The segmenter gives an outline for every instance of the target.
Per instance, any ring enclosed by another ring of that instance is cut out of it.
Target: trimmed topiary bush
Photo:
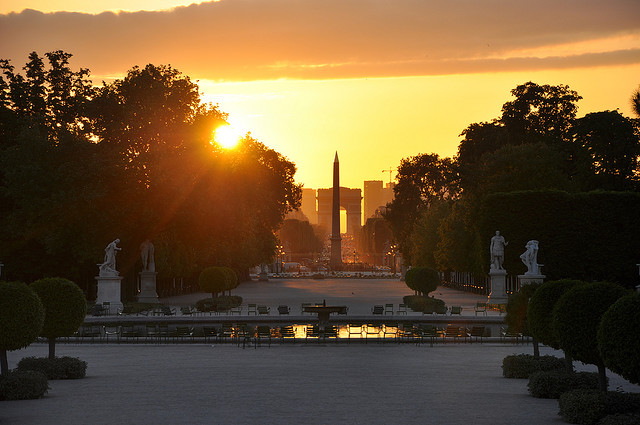
[[[53,359],[47,358],[26,357],[20,360],[16,369],[24,371],[29,370],[39,371],[45,374],[49,380],[68,379],[78,379],[86,377],[87,363],[79,359],[65,356],[66,357],[57,357]]]
[[[425,295],[436,290],[438,286],[441,282],[440,274],[436,270],[426,267],[419,267],[413,276],[413,285],[415,290],[420,294]]]
[[[208,267],[201,272],[198,279],[199,285],[203,292],[207,292],[212,294],[212,298],[216,298],[217,294],[224,291],[228,288],[229,274],[225,271],[223,267]]]
[[[26,370],[28,371],[13,371],[6,374],[0,375],[0,400],[24,400],[41,398],[49,390],[48,382],[45,374],[38,371]]]
[[[205,312],[213,312],[226,311],[232,308],[237,307],[241,305],[243,300],[241,296],[221,296],[214,298],[209,298],[198,300],[196,303],[196,307],[198,311]]]
[[[585,283],[579,280],[563,279],[565,280],[550,281],[544,283],[538,287],[529,300],[527,311],[528,325],[532,336],[542,343],[555,349],[560,349],[559,344],[552,330],[553,310],[558,299],[566,292],[575,286]]]
[[[424,296],[418,295],[403,296],[403,303],[409,308],[413,311],[419,312],[430,311],[434,311],[440,308],[445,308],[445,303],[443,300],[431,297]]]
[[[43,326],[44,320],[44,309],[39,297],[25,284],[21,282],[0,282],[0,373],[4,374],[8,373],[8,366],[7,351],[11,351],[26,347],[37,339]]]
[[[565,392],[576,389],[599,389],[599,378],[597,373],[591,372],[579,372],[575,373],[564,368],[552,370],[532,372],[529,377],[529,382],[527,386],[530,394],[534,397],[538,398],[557,399]]]
[[[33,282],[30,286],[38,295],[43,305],[45,312],[45,318],[43,327],[39,335],[49,340],[49,359],[55,359],[55,344],[57,338],[70,336],[74,334],[82,324],[85,318],[87,309],[86,303],[86,299],[82,290],[73,282],[67,279],[61,278],[45,278]]]
[[[524,379],[528,379],[531,373],[538,371],[546,371],[565,368],[564,360],[553,356],[547,355],[536,358],[535,356],[527,354],[521,354],[517,355],[510,355],[505,357],[502,364],[503,374],[504,378]]]
[[[600,425],[636,425],[640,424],[640,413],[627,413],[625,414],[618,414],[608,415],[601,419],[597,424]]]
[[[578,389],[569,391],[562,394],[559,399],[559,414],[566,422],[574,424],[583,424],[587,425],[596,424],[602,419],[609,415],[625,414],[632,413],[640,413],[640,393],[606,392],[595,390]]]
[[[628,290],[616,284],[607,282],[596,282],[575,286],[564,294],[557,302],[553,311],[552,329],[562,349],[573,358],[585,363],[597,365],[600,376],[601,390],[606,392],[606,369],[598,348],[597,335],[601,319],[605,312],[620,298],[628,294]]]
[[[415,292],[416,290],[415,286],[414,285],[414,278],[416,271],[417,273],[418,268],[412,267],[405,272],[404,280],[407,287]]]
[[[559,415],[567,422],[573,424],[582,424],[586,425],[595,424],[606,415],[605,393],[598,390],[584,390],[580,389],[566,392],[561,395],[559,399]]]
[[[597,335],[598,347],[605,365],[612,371],[620,375],[630,382],[640,384],[640,292],[619,299],[603,315]]]

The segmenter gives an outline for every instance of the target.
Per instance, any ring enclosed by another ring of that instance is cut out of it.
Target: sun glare
[[[242,137],[240,132],[236,130],[233,126],[229,125],[225,125],[216,129],[214,138],[217,143],[222,147],[228,149],[232,149],[238,144]]]

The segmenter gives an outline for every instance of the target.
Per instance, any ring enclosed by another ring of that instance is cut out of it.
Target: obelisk
[[[337,151],[336,152],[333,167],[333,179],[332,202],[332,233],[330,238],[331,244],[330,266],[332,270],[338,270],[342,268],[341,249],[340,222],[340,194],[339,171],[339,163]]]

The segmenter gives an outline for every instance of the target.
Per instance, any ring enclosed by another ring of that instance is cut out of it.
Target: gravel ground
[[[532,346],[494,343],[474,344],[457,343],[429,345],[360,343],[348,344],[275,344],[243,349],[233,344],[58,344],[56,355],[78,357],[88,362],[87,377],[79,380],[51,381],[49,393],[42,400],[0,401],[0,425],[71,424],[389,424],[485,425],[561,424],[556,400],[535,399],[527,394],[526,381],[502,378],[501,363],[506,355],[532,352]],[[356,310],[369,308],[372,303],[401,302],[394,298],[408,291],[396,282],[326,282],[303,285],[298,281],[245,285],[243,295],[275,306],[284,298],[291,304],[307,301],[308,297],[349,300],[348,306]],[[47,356],[47,345],[39,344],[8,353],[10,369],[24,356]],[[639,388],[610,373],[610,388],[640,392]],[[445,291],[445,295],[463,300],[466,295]],[[578,370],[596,370],[592,366],[576,364]],[[542,354],[561,354],[542,346]],[[356,299],[356,290],[367,295]]]

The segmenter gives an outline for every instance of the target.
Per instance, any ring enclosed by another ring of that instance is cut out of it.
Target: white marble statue
[[[147,239],[140,245],[142,264],[142,271],[155,272],[154,247],[153,243]]]
[[[505,240],[503,236],[501,236],[499,231],[496,231],[495,235],[491,239],[490,247],[491,261],[490,270],[503,270],[504,255],[505,247],[509,244]]]
[[[121,242],[119,239],[115,239],[114,241],[108,244],[105,250],[104,262],[99,266],[100,272],[99,276],[105,277],[114,276],[120,275],[116,269],[116,252],[122,250],[116,245]]]
[[[526,245],[526,251],[519,256],[528,269],[525,275],[540,275],[539,265],[537,262],[537,256],[539,245],[538,240],[529,240]]]

